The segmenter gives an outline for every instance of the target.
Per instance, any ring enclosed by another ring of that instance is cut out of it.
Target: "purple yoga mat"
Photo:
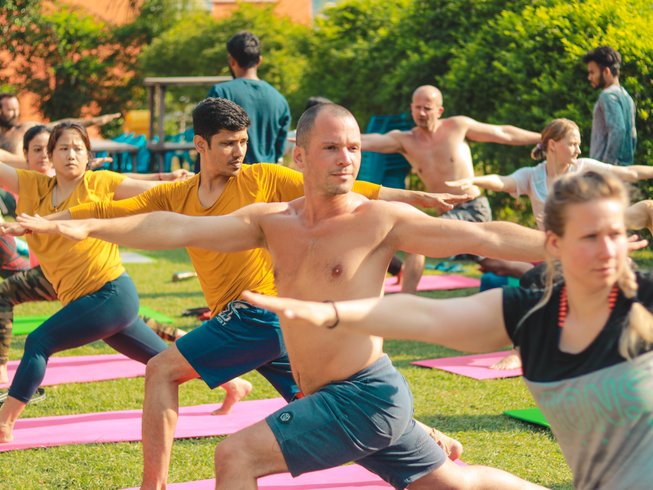
[[[82,356],[53,357],[49,360],[42,386],[56,385],[60,384],[99,381],[122,378],[142,377],[145,373],[145,365],[130,359],[121,354],[110,354],[106,355]],[[8,372],[10,383],[20,361],[9,361],[8,366]]]
[[[509,370],[500,370],[490,369],[490,366],[504,358],[510,351],[500,352],[434,359],[430,360],[416,361],[410,363],[419,366],[438,369],[461,375],[480,380],[513,377],[522,376],[522,368]]]
[[[480,280],[459,275],[423,275],[418,285],[418,291],[439,290],[444,290],[480,287]],[[390,277],[385,279],[385,293],[396,293],[401,291],[401,286],[396,283],[396,277]]]
[[[141,410],[129,410],[125,411],[104,412],[74,415],[37,418],[24,418],[17,421],[14,431],[14,441],[10,443],[0,444],[0,452],[11,450],[75,444],[141,441]],[[238,402],[229,415],[217,416],[210,415],[211,411],[217,408],[218,404],[209,404],[180,408],[180,416],[175,434],[175,438],[205,437],[231,434],[261,420],[287,403],[281,398]]]

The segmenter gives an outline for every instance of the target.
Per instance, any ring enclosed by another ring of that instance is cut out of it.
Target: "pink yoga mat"
[[[419,361],[415,361],[410,364],[438,369],[480,380],[491,379],[514,377],[523,375],[521,368],[509,370],[500,370],[490,369],[490,366],[504,358],[510,351],[483,354],[462,356]]]
[[[423,275],[418,285],[418,291],[439,290],[443,290],[480,287],[480,280],[459,275]],[[396,293],[401,291],[401,286],[396,283],[396,277],[390,277],[385,279],[385,293]]]
[[[141,441],[141,410],[126,410],[128,411],[104,412],[65,416],[19,419],[14,430],[14,442],[0,445],[0,452],[12,450],[73,444]],[[175,434],[175,438],[205,437],[231,434],[261,420],[287,403],[281,398],[238,402],[234,407],[232,413],[222,416],[211,416],[211,411],[217,408],[217,404],[208,404],[181,408],[179,420]]]
[[[111,354],[107,355],[54,357],[49,360],[42,386],[55,385],[67,383],[73,383],[97,381],[124,378],[142,377],[145,373],[145,365],[130,359],[121,354]],[[8,372],[10,383],[20,361],[9,361],[8,366]]]
[[[258,479],[258,490],[354,490],[358,489],[371,490],[381,490],[393,487],[364,468],[354,464],[304,474],[294,479],[289,473],[272,475]],[[198,481],[168,484],[168,488],[172,490],[213,490],[215,485],[215,479],[207,479]],[[455,463],[462,466],[467,466],[464,462],[456,459]],[[131,488],[125,490],[137,490],[137,488]]]
[[[357,489],[368,490],[385,490],[392,487],[377,476],[360,466],[356,465],[348,465],[304,474],[294,479],[289,473],[268,476],[258,479],[258,490],[336,490],[353,490]],[[214,479],[169,484],[167,488],[174,490],[213,490],[215,485]]]

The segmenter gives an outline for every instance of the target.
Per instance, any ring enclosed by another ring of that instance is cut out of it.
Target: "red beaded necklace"
[[[568,299],[567,295],[566,286],[563,285],[561,289],[560,296],[560,301],[558,321],[558,326],[563,329],[568,312]],[[608,297],[609,308],[610,312],[614,309],[616,302],[618,294],[618,286],[615,284],[612,288]]]

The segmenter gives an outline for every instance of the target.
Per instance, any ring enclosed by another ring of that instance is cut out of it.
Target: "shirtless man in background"
[[[40,123],[34,122],[20,122],[20,108],[19,101],[16,95],[8,92],[0,93],[0,161],[18,168],[27,168],[22,149],[23,137],[26,131],[31,127]],[[121,116],[119,112],[112,114],[107,114],[85,119],[68,118],[48,123],[44,123],[47,127],[51,128],[62,122],[74,122],[86,127],[94,125],[101,126]]]
[[[446,181],[474,177],[474,172],[471,151],[467,141],[500,143],[510,145],[533,145],[540,142],[541,137],[539,133],[524,130],[513,126],[484,124],[465,116],[441,117],[444,111],[442,94],[435,86],[425,85],[417,88],[412,95],[411,112],[416,127],[408,131],[394,130],[384,134],[362,134],[362,150],[383,153],[400,153],[406,158],[429,192],[461,192],[446,186]],[[465,191],[475,198],[461,205],[441,216],[446,218],[477,222],[491,221],[491,210],[486,197],[482,196],[479,188],[475,187]],[[424,256],[407,255],[403,272],[402,292],[415,293],[424,268]]]
[[[329,301],[382,295],[387,264],[397,249],[436,256],[467,252],[512,259],[539,260],[543,255],[542,233],[510,223],[463,223],[431,217],[402,203],[372,201],[351,191],[360,163],[360,132],[355,119],[344,107],[325,103],[308,110],[298,122],[294,161],[304,172],[305,196],[289,203],[256,203],[224,216],[188,216],[172,213],[158,213],[107,220],[51,221],[26,217],[18,218],[23,225],[38,232],[58,232],[77,240],[89,235],[138,248],[171,248],[190,246],[228,252],[263,247],[271,253],[279,293],[305,299]],[[461,467],[448,460],[440,448],[412,418],[412,399],[406,383],[383,352],[383,338],[340,330],[309,331],[298,321],[289,321],[281,325],[294,376],[305,396],[221,442],[216,450],[216,489],[255,489],[257,477],[290,470],[293,476],[354,461],[378,474],[397,488],[540,488],[502,471],[480,466]]]

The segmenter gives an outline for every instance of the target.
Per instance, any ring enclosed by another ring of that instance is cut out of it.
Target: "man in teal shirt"
[[[621,60],[621,55],[615,50],[607,46],[603,46],[588,52],[582,60],[587,64],[588,74],[588,79],[594,89],[603,89],[594,107],[589,158],[612,164],[629,165],[634,164],[634,154],[636,143],[635,112],[635,106],[632,98],[619,83],[619,75]]]
[[[252,33],[245,31],[236,34],[227,42],[228,62],[234,80],[214,85],[207,96],[229,99],[245,109],[251,121],[248,133],[250,139],[244,163],[277,163],[282,157],[291,120],[290,110],[286,99],[270,84],[258,78],[257,69],[262,60],[259,39]]]

